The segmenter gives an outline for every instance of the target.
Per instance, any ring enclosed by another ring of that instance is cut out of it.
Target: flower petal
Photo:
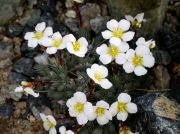
[[[127,111],[130,113],[136,113],[137,111],[137,105],[134,103],[129,103],[125,106],[127,106]]]
[[[69,107],[73,106],[76,102],[74,97],[71,98],[67,100],[69,101],[66,102],[66,106]]]
[[[124,19],[122,19],[121,21],[120,19],[119,25],[118,25],[120,29],[123,29],[121,30],[125,31],[129,30],[130,26],[130,22]]]
[[[86,96],[83,92],[76,92],[74,95],[75,100],[78,102],[86,103],[85,102],[87,101]]]
[[[112,32],[108,30],[106,30],[102,32],[102,35],[104,39],[110,39],[112,36]]]
[[[134,73],[138,76],[141,76],[146,74],[147,72],[147,71],[144,67],[140,66],[136,67],[135,67]]]
[[[89,67],[86,71],[89,77],[92,79],[94,78],[94,73]]]
[[[150,68],[154,66],[155,62],[155,58],[153,56],[149,55],[145,55],[144,57],[143,55],[143,64],[145,67],[149,67]]]
[[[108,48],[106,44],[102,44],[101,46],[96,48],[96,53],[100,55],[103,54],[107,53],[108,49]]]
[[[108,69],[104,66],[102,65],[101,64],[97,70],[102,73],[103,77],[107,77],[108,75]]]
[[[24,89],[25,92],[35,97],[38,97],[39,95],[39,93],[35,93],[32,88],[27,87],[27,88]]]
[[[24,37],[25,40],[28,40],[34,37],[34,32],[27,32]]]
[[[122,40],[126,42],[132,40],[135,34],[135,32],[129,31],[125,33],[124,33],[122,37]]]
[[[78,39],[78,42],[82,45],[86,47],[88,46],[88,42],[87,42],[86,38],[82,37]]]
[[[100,102],[99,100],[96,104],[96,107],[100,107],[104,108],[109,109],[109,104],[106,102],[102,100]]]
[[[129,48],[129,44],[126,42],[121,42],[119,45],[120,52],[126,52]]]
[[[106,116],[101,116],[103,117],[97,117],[97,121],[100,125],[104,125],[108,123],[110,121],[106,118],[104,117]]]
[[[107,79],[104,79],[100,81],[100,86],[105,89],[108,89],[112,87],[112,83]]]
[[[87,116],[92,114],[93,112],[93,107],[91,103],[90,102],[86,102],[84,107],[85,111],[85,113]]]
[[[140,22],[142,22],[144,17],[144,13],[139,13],[141,14],[137,14],[135,17],[135,19],[136,19]]]
[[[55,128],[52,128],[49,130],[49,134],[57,134],[57,132]]]
[[[45,47],[47,47],[52,46],[52,42],[53,42],[51,38],[45,37],[41,38],[38,42],[40,44],[44,46]]]
[[[130,21],[131,22],[135,19],[130,15],[125,15],[126,20]]]
[[[132,73],[133,72],[135,67],[134,66],[132,63],[133,62],[127,62],[123,64],[123,69],[124,69],[126,73]]]
[[[129,95],[126,93],[121,93],[118,97],[118,102],[128,103],[131,102],[131,99],[130,95]]]
[[[33,38],[31,39],[29,39],[28,42],[28,47],[35,48],[38,44],[38,40]]]
[[[41,113],[40,112],[40,116],[43,122],[45,122],[47,119],[45,114]]]
[[[74,134],[74,132],[70,130],[66,131],[66,134]]]
[[[116,45],[120,45],[121,41],[121,39],[114,37],[110,38],[110,42],[109,40],[110,44]]]
[[[15,92],[23,92],[24,90],[22,86],[17,87],[15,88]]]
[[[118,102],[114,102],[110,107],[109,111],[110,111],[113,117],[117,114],[117,110]]]
[[[39,32],[43,32],[46,26],[45,22],[40,22],[42,23],[38,23],[35,28],[36,31]]]
[[[136,45],[138,46],[147,44],[146,43],[145,38],[141,37],[137,39],[139,40],[136,41]]]
[[[51,54],[55,54],[57,52],[57,48],[55,47],[49,47],[46,49],[46,53]]]
[[[135,51],[133,49],[129,49],[126,53],[126,57],[130,62],[135,54]]]
[[[121,53],[117,55],[115,59],[115,62],[120,65],[124,64],[126,61],[127,61],[124,53]]]
[[[108,110],[106,110],[105,115],[107,119],[112,120],[112,115],[110,111]]]
[[[59,129],[60,134],[66,134],[66,127],[65,126],[61,126]]]
[[[44,32],[45,37],[46,36],[50,36],[53,35],[53,31],[52,27],[47,27]]]
[[[117,119],[123,121],[125,121],[127,119],[128,115],[128,113],[126,112],[119,112],[117,115]]]
[[[53,41],[54,40],[58,40],[62,39],[62,37],[60,33],[59,32],[55,32],[52,36]]]
[[[79,125],[83,125],[87,123],[88,121],[88,119],[86,115],[85,114],[81,114],[77,117],[77,121]]]
[[[46,123],[48,122],[44,122],[43,125],[44,129],[47,131],[50,129],[48,124]]]
[[[100,55],[99,59],[102,63],[106,65],[107,64],[108,64],[112,61],[112,57],[108,54],[102,54],[104,55]]]
[[[112,31],[116,28],[118,28],[118,22],[115,20],[113,19],[107,22],[107,28]]]
[[[141,55],[142,56],[148,54],[150,54],[150,49],[148,47],[143,45],[144,46],[137,46],[135,50],[137,55]]]
[[[68,34],[70,35],[67,35],[64,37],[65,41],[70,42],[75,42],[76,40],[76,39],[73,34]]]

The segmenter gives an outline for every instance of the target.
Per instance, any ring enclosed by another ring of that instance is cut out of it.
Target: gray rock
[[[39,64],[46,65],[48,64],[48,54],[44,53],[45,54],[40,54],[35,57],[34,58],[35,62]]]
[[[158,50],[154,52],[153,55],[155,56],[155,60],[157,64],[168,65],[171,61],[171,57],[167,51],[162,50]]]
[[[33,58],[37,53],[37,48],[31,48],[27,46],[27,42],[24,42],[21,47],[21,51],[24,56],[24,57],[29,58]]]
[[[109,19],[109,17],[105,17],[99,16],[95,18],[90,20],[90,24],[92,29],[95,33],[99,33],[101,31],[106,27],[106,23]]]
[[[13,107],[12,103],[8,102],[6,104],[0,105],[0,118],[2,119],[6,119],[11,117],[13,113]]]
[[[23,28],[20,24],[16,23],[13,23],[9,25],[8,28],[8,35],[12,37],[18,36],[18,35],[22,33],[23,29]]]
[[[7,23],[12,19],[15,17],[16,17],[16,12],[17,8],[21,5],[22,0],[0,0],[0,6],[1,4],[0,13],[0,25],[3,25]]]
[[[146,132],[146,134],[179,134],[180,132],[179,127],[180,129],[180,119],[179,117],[180,105],[174,101],[171,100],[166,97],[162,94],[150,94],[139,97],[136,101],[137,105],[138,103],[139,113],[138,111],[139,114],[137,118],[139,123],[138,122],[139,126],[137,127],[144,129]]]
[[[68,28],[74,32],[77,32],[79,29],[79,20],[77,19],[70,18],[66,18],[65,20],[65,24]]]
[[[8,77],[9,80],[11,80],[15,81],[20,84],[22,80],[23,81],[28,81],[29,79],[29,78],[21,74],[15,72],[11,72]]]

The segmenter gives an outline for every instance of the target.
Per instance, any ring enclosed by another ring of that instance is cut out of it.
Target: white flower
[[[110,108],[111,109],[109,109],[112,114],[112,116],[113,116],[117,115],[117,119],[123,121],[125,121],[127,119],[128,115],[128,113],[135,113],[137,112],[137,108],[136,104],[135,104],[131,102],[131,98],[130,95],[129,95],[126,93],[121,93],[118,97],[118,101],[113,103]]]
[[[78,3],[84,3],[84,0],[72,0]]]
[[[126,42],[129,41],[133,39],[135,33],[131,31],[128,31],[130,27],[130,22],[124,19],[120,20],[119,22],[113,19],[107,22],[107,28],[110,30],[104,30],[106,31],[102,32],[102,35],[104,39],[110,39],[112,43],[113,42],[118,42],[116,41],[120,42],[122,41]]]
[[[46,52],[49,54],[54,54],[58,51],[56,50],[60,50],[66,48],[66,43],[62,36],[59,32],[55,32],[52,36],[52,38],[46,38],[43,46],[47,47]]]
[[[129,15],[125,15],[125,18],[129,21],[131,22],[132,26],[132,27],[136,28],[140,28],[142,25],[142,23],[146,21],[144,18],[144,13],[139,13],[141,14],[137,14],[133,19],[133,17]]]
[[[150,68],[154,66],[155,62],[155,59],[150,51],[151,50],[147,47],[143,45],[139,45],[141,46],[137,46],[135,50],[131,49],[128,50],[126,54],[127,61],[124,65],[123,63],[123,68],[127,74],[128,73],[134,72],[137,76],[141,76],[146,74],[147,72],[148,71],[144,68],[146,67]]]
[[[146,41],[145,38],[141,37],[136,41],[136,45],[138,46],[143,45],[148,47],[149,48],[154,48],[156,45],[155,41],[151,39],[151,40]]]
[[[21,92],[28,96],[29,94],[35,97],[38,97],[39,95],[39,93],[35,93],[33,90],[33,85],[31,83],[23,81],[22,83],[21,81],[21,86],[17,87],[15,90],[15,92]]]
[[[100,102],[99,100],[96,104],[96,106],[94,106],[94,111],[92,115],[90,116],[90,120],[98,119],[97,120],[97,121],[100,125],[104,125],[108,123],[110,119],[111,121],[112,119],[112,115],[110,111],[109,110],[109,104],[106,102],[102,100]]]
[[[46,116],[45,114],[41,113],[40,112],[40,116],[43,122],[44,129],[47,131],[49,131],[49,134],[57,134],[56,127],[55,129],[56,123],[56,121],[53,116],[49,115]]]
[[[64,37],[67,43],[67,49],[70,53],[75,55],[79,57],[84,57],[88,49],[87,50],[88,44],[87,40],[83,37],[82,37],[77,40],[76,39],[72,34],[68,34],[70,35],[67,35]]]
[[[126,62],[125,53],[129,48],[129,47],[128,43],[124,42],[116,43],[118,42],[110,42],[110,44],[108,47],[106,44],[102,44],[101,46],[96,49],[96,51],[100,56],[99,60],[104,64],[108,64],[114,60],[116,60],[114,61],[118,64],[124,64]]]
[[[27,39],[28,41],[28,46],[34,48],[39,44],[43,45],[46,39],[46,37],[51,36],[53,33],[52,27],[46,27],[46,26],[45,22],[41,22],[43,23],[38,23],[35,28],[35,32],[27,32],[24,37],[26,41]]]
[[[74,132],[70,130],[67,130],[66,132],[66,128],[63,126],[62,125],[59,129],[60,134],[74,134]]]
[[[76,117],[77,119],[78,124],[81,125],[86,124],[88,121],[90,113],[91,115],[93,111],[93,107],[91,103],[89,102],[87,102],[86,95],[82,92],[76,92],[72,98],[68,99],[68,100],[66,104],[69,109],[68,110],[71,117]]]
[[[90,69],[89,67],[86,71],[89,77],[93,80],[94,80],[95,83],[99,84],[102,88],[107,89],[111,88],[112,87],[112,83],[107,79],[106,78],[108,75],[108,70],[105,66],[96,64],[93,64]]]

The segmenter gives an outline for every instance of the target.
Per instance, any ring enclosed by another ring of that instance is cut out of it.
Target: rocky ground
[[[80,27],[77,15],[69,11],[74,10],[69,4],[65,6],[65,2],[61,0],[0,0],[1,7],[0,10],[0,130],[1,134],[41,134],[45,133],[42,126],[42,123],[39,118],[39,112],[51,113],[49,101],[48,103],[46,96],[43,96],[35,100],[34,99],[25,97],[20,94],[14,93],[14,90],[22,80],[33,80],[37,75],[33,67],[42,52],[39,48],[34,49],[28,48],[27,43],[23,38],[25,32],[33,30],[35,24],[43,21],[54,28],[56,30],[65,33],[79,31]],[[148,17],[153,16],[153,19],[158,21],[153,21],[153,25],[147,25],[144,30],[152,30],[150,35],[145,35],[155,38],[157,44],[157,48],[154,53],[156,58],[156,65],[152,70],[151,75],[147,76],[150,84],[149,89],[140,91],[141,90],[136,91],[143,95],[136,98],[136,102],[139,106],[140,110],[137,118],[138,122],[135,126],[142,129],[142,133],[146,134],[180,134],[180,120],[179,116],[180,106],[180,101],[179,97],[180,89],[180,38],[180,2],[177,0],[170,0],[166,6],[155,6],[155,11],[151,8],[145,7],[144,11],[147,12]],[[100,31],[105,28],[105,25],[109,18],[117,12],[113,7],[113,4],[108,4],[106,0],[99,1],[93,0],[87,0],[87,3],[80,7],[80,12],[82,19],[82,26],[87,29],[90,29],[92,34],[99,34]],[[121,13],[123,14],[132,11],[129,6],[119,7],[122,9]],[[119,3],[126,5],[124,0]],[[163,11],[158,16],[159,11]],[[158,0],[161,2],[165,0]],[[164,12],[165,17],[162,16]],[[157,27],[153,27],[154,24]],[[143,10],[138,11],[142,12]]]

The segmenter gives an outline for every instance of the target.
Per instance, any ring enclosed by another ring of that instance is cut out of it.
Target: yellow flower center
[[[94,76],[97,81],[101,81],[103,79],[103,75],[101,73],[97,72],[94,74]]]
[[[80,102],[77,102],[74,106],[75,111],[79,113],[82,113],[84,110],[84,104]]]
[[[46,121],[46,122],[49,127],[50,128],[54,128],[56,126],[49,120]]]
[[[44,34],[42,33],[44,32],[38,32],[36,33],[35,34],[35,38],[39,40],[40,39],[42,38]]]
[[[127,108],[126,103],[120,102],[119,101],[117,108],[117,110],[118,112],[127,111]]]
[[[77,41],[74,43],[73,44],[73,48],[75,52],[79,51],[81,47],[80,43]]]
[[[134,66],[142,66],[143,58],[140,56],[136,55],[134,56],[132,61]]]
[[[54,40],[52,44],[53,44],[54,47],[58,48],[62,43],[62,39],[58,39],[60,40]]]
[[[135,20],[131,22],[133,27],[137,28],[141,28],[140,27],[142,23],[142,21],[138,21],[136,18]]]
[[[22,83],[21,81],[21,85],[25,88],[27,87],[32,88],[33,86],[33,84],[32,83],[23,81]]]
[[[123,30],[119,28],[115,28],[117,29],[114,29],[112,33],[113,37],[121,38],[123,34]]]
[[[110,45],[108,49],[108,54],[111,55],[111,56],[113,59],[117,56],[119,52],[119,48],[113,45]]]
[[[99,107],[97,107],[96,110],[96,115],[99,116],[103,116],[105,113],[105,108]]]

